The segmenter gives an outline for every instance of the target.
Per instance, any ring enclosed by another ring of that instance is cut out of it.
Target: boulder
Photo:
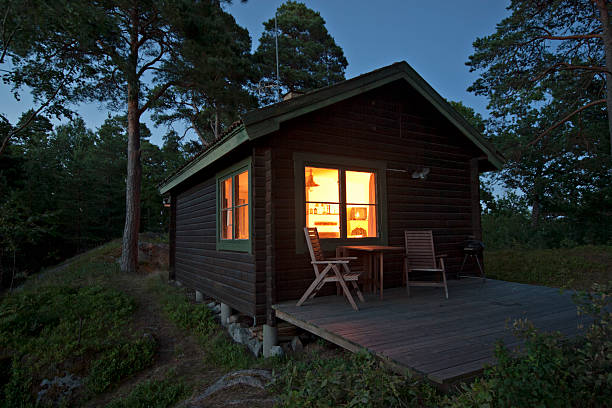
[[[255,357],[259,357],[262,351],[263,347],[263,343],[258,340],[256,337],[252,338],[246,343],[249,350],[253,353]]]
[[[303,351],[304,346],[299,337],[300,336],[296,336],[292,339],[291,344],[291,348],[294,353],[299,353],[299,352]]]
[[[270,349],[270,357],[282,357],[284,354],[283,348],[282,347],[277,345],[278,346],[272,346]]]

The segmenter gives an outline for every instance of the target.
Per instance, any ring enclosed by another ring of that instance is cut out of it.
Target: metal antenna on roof
[[[277,16],[277,12],[275,12],[275,36],[276,58],[276,75],[277,97],[277,102],[280,102],[281,98],[280,97],[280,85],[279,66],[279,62],[278,41],[278,33]]]

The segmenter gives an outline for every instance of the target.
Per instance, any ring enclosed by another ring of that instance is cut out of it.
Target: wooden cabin
[[[303,232],[303,226],[317,226],[324,249],[332,252],[337,245],[375,244],[403,246],[404,229],[425,229],[433,231],[437,251],[448,254],[447,269],[451,274],[458,269],[463,258],[462,244],[469,235],[480,236],[479,173],[502,167],[504,157],[405,62],[400,62],[334,85],[291,98],[246,114],[222,136],[160,185],[161,194],[171,196],[170,255],[171,277],[255,319],[258,325],[274,319],[271,304],[300,297],[314,278]],[[401,258],[388,257],[385,264],[385,287],[401,286]]]

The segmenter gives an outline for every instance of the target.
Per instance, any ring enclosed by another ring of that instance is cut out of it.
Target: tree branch
[[[138,112],[139,116],[141,115],[148,109],[161,97],[162,97],[169,88],[174,85],[174,82],[168,82],[163,85],[152,95]]]
[[[570,118],[586,109],[596,105],[606,103],[606,99],[598,99],[600,100],[593,101],[577,109],[570,113],[554,124],[542,132],[537,138],[527,144],[530,146],[536,143],[553,130],[569,120]]]
[[[545,35],[534,37],[537,39],[560,40],[564,40],[595,39],[603,38],[601,34],[577,34],[575,35],[562,36],[556,35]]]
[[[51,102],[55,99],[61,90],[65,85],[71,77],[72,72],[75,67],[73,66],[58,86],[54,93],[35,111],[29,116],[25,122],[20,125],[17,129],[10,131],[4,139],[0,148],[0,157],[8,145],[8,143],[12,137],[24,130],[31,123],[35,117],[41,113],[45,108],[49,106]]]
[[[551,72],[556,71],[559,67],[561,71],[562,70],[582,70],[600,72],[608,73],[612,73],[604,67],[591,66],[575,65],[570,64],[561,62],[553,65],[545,70],[531,81],[534,82],[538,81]]]
[[[143,65],[139,71],[138,70],[137,76],[139,77],[145,72],[162,59],[166,52],[166,51],[162,45],[160,48],[160,53],[153,59],[147,63]]]

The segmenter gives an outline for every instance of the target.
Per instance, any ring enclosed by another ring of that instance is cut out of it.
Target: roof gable
[[[226,134],[217,142],[162,183],[159,188],[163,194],[238,146],[250,140],[254,140],[278,130],[283,122],[323,108],[398,80],[404,80],[428,101],[465,136],[473,142],[483,153],[491,164],[497,168],[501,168],[505,160],[501,154],[476,130],[412,68],[405,62],[399,62],[342,82],[304,94],[300,96],[259,109],[248,112],[242,116],[242,125]]]

